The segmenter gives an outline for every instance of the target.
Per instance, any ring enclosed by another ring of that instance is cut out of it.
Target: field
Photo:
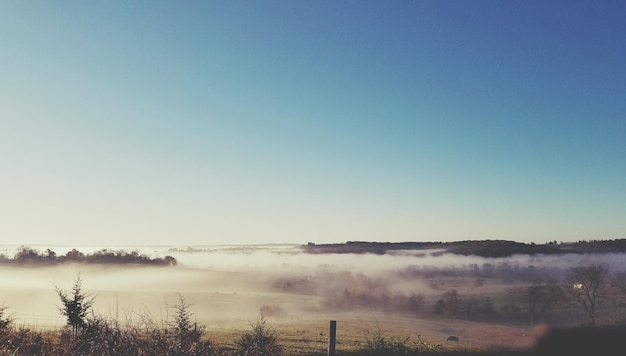
[[[562,305],[549,294],[542,294],[533,299],[529,291],[551,293],[560,289],[568,268],[602,262],[610,269],[610,284],[620,287],[625,262],[620,254],[565,256],[517,256],[509,258],[487,258],[442,254],[438,251],[418,255],[408,252],[394,255],[368,254],[304,254],[295,246],[236,247],[228,246],[196,249],[144,248],[143,252],[158,256],[170,254],[180,262],[177,266],[107,265],[72,264],[59,266],[1,266],[0,273],[3,286],[0,298],[17,327],[43,331],[65,329],[65,319],[59,312],[60,301],[54,286],[69,291],[74,280],[80,275],[83,291],[94,298],[93,313],[121,325],[137,328],[148,320],[155,325],[173,325],[178,300],[182,295],[188,304],[192,322],[205,328],[203,338],[219,349],[229,351],[237,349],[236,341],[263,315],[269,328],[273,329],[286,355],[324,355],[328,346],[329,320],[337,320],[337,352],[350,354],[365,348],[372,339],[394,340],[424,351],[500,352],[530,350],[549,329],[588,324],[588,315],[574,305]],[[621,289],[613,287],[597,311],[597,325],[623,325],[626,318]],[[445,341],[451,335],[458,337],[458,343]]]

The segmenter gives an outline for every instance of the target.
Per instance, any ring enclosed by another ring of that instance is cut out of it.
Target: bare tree
[[[608,275],[608,267],[601,265],[590,265],[582,267],[576,267],[569,270],[563,288],[564,293],[568,301],[572,303],[577,304],[582,307],[589,317],[592,328],[596,326],[597,309],[603,298],[605,298],[607,293],[607,289],[605,285],[605,281]]]
[[[67,322],[72,328],[73,335],[77,336],[79,328],[85,327],[85,320],[88,312],[94,304],[94,298],[90,298],[90,295],[82,293],[82,281],[80,275],[80,273],[75,280],[72,290],[72,294],[68,295],[65,291],[54,285],[56,291],[62,302],[63,306],[58,308],[61,314],[67,317]]]

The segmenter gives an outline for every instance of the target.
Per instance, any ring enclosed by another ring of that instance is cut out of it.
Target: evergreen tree
[[[68,295],[66,292],[55,285],[55,289],[61,300],[63,305],[59,309],[62,315],[66,316],[68,325],[71,325],[73,334],[75,337],[78,333],[79,328],[83,328],[86,324],[85,320],[88,312],[93,305],[94,301],[89,295],[82,292],[82,279],[81,281],[80,273],[75,280],[72,290],[72,294]]]

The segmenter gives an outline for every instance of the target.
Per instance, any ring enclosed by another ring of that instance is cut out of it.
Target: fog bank
[[[174,256],[178,261],[178,267],[92,265],[76,264],[57,266],[0,266],[0,278],[2,285],[0,300],[16,318],[17,323],[35,327],[48,327],[64,325],[64,319],[58,312],[59,299],[54,290],[54,285],[70,291],[74,279],[80,274],[84,291],[94,295],[96,312],[124,321],[135,321],[147,314],[157,320],[167,320],[170,310],[177,302],[179,293],[186,297],[198,320],[210,326],[245,325],[248,320],[255,319],[262,309],[279,319],[296,319],[326,313],[332,307],[339,308],[346,292],[353,296],[368,292],[376,298],[375,302],[394,303],[395,298],[412,293],[434,294],[442,292],[434,287],[431,279],[448,273],[469,276],[499,276],[492,271],[505,272],[525,283],[533,279],[559,278],[559,274],[572,267],[599,263],[606,264],[612,273],[626,271],[626,260],[623,254],[518,255],[505,258],[487,258],[446,254],[438,250],[410,251],[395,251],[393,255],[358,254],[305,254],[295,245],[258,245],[254,246],[131,246],[30,246],[40,250],[51,249],[60,254],[75,248],[86,254],[103,248],[135,250],[152,257]],[[1,253],[10,256],[19,246],[2,246]]]

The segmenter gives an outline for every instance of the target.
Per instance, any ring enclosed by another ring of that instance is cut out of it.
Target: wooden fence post
[[[336,334],[336,321],[331,319],[330,324],[329,338],[328,351],[328,356],[334,356],[335,354]]]

